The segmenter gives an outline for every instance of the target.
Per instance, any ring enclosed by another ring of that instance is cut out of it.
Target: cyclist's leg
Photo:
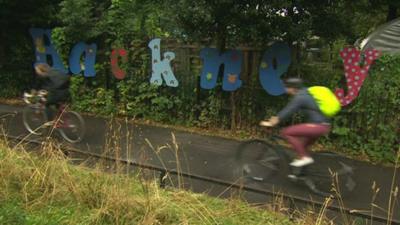
[[[45,108],[45,112],[47,116],[48,121],[52,121],[54,119],[55,115],[55,110],[52,108],[55,106],[57,106],[57,96],[53,93],[49,92],[46,101]]]
[[[294,150],[299,154],[300,160],[295,161],[290,165],[297,166],[303,166],[312,163],[313,159],[309,155],[306,150],[307,147],[317,140],[317,138],[328,133],[330,129],[330,125],[318,124],[300,124],[294,125],[289,127],[282,130],[282,136],[284,136],[292,146]]]
[[[55,90],[57,91],[53,91],[49,92],[47,99],[46,106],[46,113],[49,121],[55,120],[59,115],[56,115],[59,113],[61,105],[68,100],[69,96],[68,90]],[[52,108],[55,107],[55,109]]]
[[[68,89],[62,89],[64,90],[60,90],[58,94],[59,96],[59,100],[58,98],[59,103],[58,108],[59,113],[62,113],[64,110],[66,106],[67,102],[71,101],[70,100],[70,94]]]
[[[304,127],[303,133],[304,137],[306,137],[304,144],[307,146],[312,144],[320,137],[329,133],[330,131],[330,125],[326,124],[319,124],[308,123],[304,124],[305,128]]]
[[[303,128],[302,124],[298,124],[300,125],[294,125],[284,128],[281,132],[281,134],[288,142],[296,152],[300,158],[308,155],[306,151],[305,150],[304,144],[303,137],[301,134],[302,126]]]
[[[58,97],[59,107],[65,107],[66,103],[70,101],[71,95],[70,97],[69,89],[62,89],[64,90],[59,90],[58,93]]]

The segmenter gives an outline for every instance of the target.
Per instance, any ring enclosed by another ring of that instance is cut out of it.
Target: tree
[[[224,50],[227,45],[233,46],[239,43],[244,43],[247,39],[246,43],[255,43],[259,41],[266,43],[272,38],[272,32],[269,20],[270,13],[263,14],[271,10],[268,5],[261,3],[264,1],[243,1],[223,0],[219,1],[205,0],[194,1],[182,0],[174,1],[168,0],[164,3],[168,13],[168,17],[163,20],[169,21],[164,23],[174,24],[175,28],[172,32],[174,36],[182,39],[196,41],[209,44],[214,43],[220,50]]]
[[[17,66],[15,65],[10,65],[8,56],[19,57],[19,55],[14,53],[18,52],[22,46],[26,47],[26,41],[31,40],[28,32],[29,28],[36,26],[53,26],[57,23],[56,14],[58,6],[57,5],[59,1],[54,1],[46,0],[42,1],[36,0],[28,0],[23,3],[12,0],[0,0],[0,26],[2,30],[0,33],[0,64],[3,68],[9,66]]]
[[[0,0],[0,25],[1,29],[0,36],[0,72],[2,81],[0,83],[0,95],[4,97],[11,96],[20,95],[23,89],[28,89],[34,78],[32,67],[32,63],[34,59],[32,39],[29,34],[29,28],[36,27],[50,27],[55,25],[59,22],[56,18],[58,7],[58,0],[53,1],[47,0],[27,0],[23,2],[11,0]]]
[[[400,7],[400,1],[396,0],[369,0],[369,2],[371,5],[371,9],[375,9],[374,11],[378,10],[383,11],[386,13],[386,21],[390,21],[398,17],[399,16],[398,12]]]

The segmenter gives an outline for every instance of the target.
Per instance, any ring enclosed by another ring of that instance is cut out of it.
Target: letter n
[[[226,91],[234,91],[241,87],[242,83],[240,79],[241,68],[243,59],[242,52],[237,50],[229,50],[220,55],[218,50],[213,48],[205,48],[201,50],[200,55],[203,61],[203,68],[200,77],[200,86],[204,89],[213,89],[216,85],[220,67],[223,63],[224,67],[222,85],[222,89]]]

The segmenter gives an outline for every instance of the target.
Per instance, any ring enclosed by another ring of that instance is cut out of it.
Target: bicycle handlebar
[[[260,127],[263,128],[263,129],[270,139],[275,142],[279,140],[284,140],[285,142],[285,138],[281,137],[280,135],[275,133],[274,131],[277,131],[277,126],[273,126],[269,121],[261,121],[259,124]]]
[[[271,122],[267,121],[261,121],[259,125],[263,127],[267,127],[270,128],[274,127]]]
[[[49,93],[45,90],[39,90],[37,93],[34,89],[31,93],[24,92],[23,97],[24,102],[28,104],[33,104],[31,100],[30,102],[30,99],[37,97],[40,99],[38,100],[43,102],[46,101],[46,95]]]

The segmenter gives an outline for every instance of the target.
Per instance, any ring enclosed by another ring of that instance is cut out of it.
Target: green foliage
[[[156,3],[155,5],[152,1],[134,0],[120,0],[116,1],[113,1],[101,20],[98,25],[100,30],[106,33],[110,39],[109,41],[121,45],[125,45],[131,42],[131,41],[150,36],[154,36],[161,37],[166,35],[159,23],[159,19],[162,15],[162,11]]]
[[[193,41],[216,45],[220,49],[224,49],[229,46],[236,46],[239,44],[243,44],[255,46],[266,46],[272,39],[284,37],[289,28],[280,23],[285,18],[280,15],[279,11],[286,7],[285,3],[277,2],[257,1],[253,2],[247,1],[239,1],[227,0],[219,1],[201,0],[197,1],[179,0],[175,1],[170,0],[162,2],[167,11],[167,17],[162,18],[162,24],[167,26],[173,37],[183,40]],[[294,27],[299,27],[300,23],[297,23]],[[285,27],[285,33],[280,29]]]
[[[87,0],[63,0],[60,4],[61,9],[58,15],[60,21],[65,25],[61,27],[64,33],[68,38],[70,44],[75,43],[79,41],[87,41],[92,40],[101,34],[103,31],[96,29],[98,21],[101,20],[101,17],[107,6],[106,2]]]
[[[23,90],[28,90],[31,88],[33,79],[33,74],[25,73],[29,71],[29,70],[26,71],[20,71],[12,73],[4,73],[1,75],[0,90],[0,97],[6,98],[10,98],[19,96],[23,96],[22,95]]]
[[[23,3],[11,0],[0,0],[0,26],[3,30],[0,33],[0,74],[1,78],[0,87],[0,97],[10,97],[21,96],[23,90],[29,89],[33,80],[33,73],[32,64],[34,60],[34,54],[32,40],[28,33],[28,29],[35,26],[39,27],[41,26],[45,27],[52,26],[56,21],[55,17],[58,0],[53,1],[47,0],[28,0]]]
[[[222,109],[223,105],[224,98],[222,97],[221,93],[219,93],[215,90],[211,90],[208,96],[202,101],[201,100],[200,104],[196,106],[199,112],[199,116],[198,119],[194,122],[197,126],[204,127],[218,127],[225,124],[226,127],[226,124],[227,120],[226,116],[224,117]]]
[[[113,115],[116,111],[114,94],[112,90],[107,90],[102,87],[89,87],[84,84],[85,78],[81,76],[73,76],[71,80],[71,85],[70,90],[72,98],[73,108],[76,110],[83,112],[90,112],[95,113],[98,115],[108,116]]]
[[[18,201],[15,201],[11,199],[7,200],[4,200],[0,199],[0,224],[3,225],[15,225],[26,224],[26,216],[25,212]]]
[[[153,85],[147,82],[143,82],[137,86],[134,84],[133,80],[128,80],[119,82],[118,87],[120,91],[121,99],[121,103],[123,107],[122,112],[127,115],[142,118],[153,119],[157,121],[168,121],[171,116],[171,111],[180,103],[179,99],[166,93],[162,94],[159,86]]]
[[[350,33],[352,29],[349,29],[347,18],[352,13],[348,9],[350,4],[343,0],[335,1],[317,1],[309,0],[291,1],[287,0],[279,1],[242,1],[226,0],[220,1],[200,0],[195,2],[186,0],[171,0],[163,2],[169,12],[168,17],[163,18],[163,20],[177,25],[171,32],[178,38],[187,40],[204,41],[215,44],[220,48],[228,46],[236,46],[239,44],[250,44],[253,46],[267,46],[269,42],[278,39],[286,41],[290,44],[294,41],[304,41],[315,35],[331,42]],[[368,5],[367,1],[357,4],[358,7]]]
[[[352,105],[346,108],[344,113],[334,121],[335,126],[333,132],[337,137],[334,141],[336,145],[352,150],[355,154],[360,153],[367,155],[373,159],[386,162],[394,163],[398,146],[400,141],[399,138],[400,117],[398,113],[400,109],[400,95],[399,91],[400,85],[400,56],[394,56],[384,55],[372,66],[368,76],[364,83],[359,96]]]

